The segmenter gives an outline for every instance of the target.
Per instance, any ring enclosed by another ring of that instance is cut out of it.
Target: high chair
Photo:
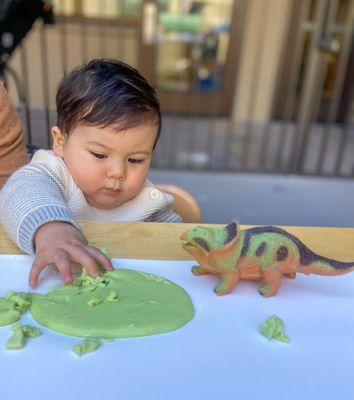
[[[197,202],[193,196],[189,193],[183,189],[177,186],[173,185],[157,184],[156,187],[161,191],[169,194],[174,197],[173,211],[180,215],[184,223],[201,223],[201,213],[200,208]]]

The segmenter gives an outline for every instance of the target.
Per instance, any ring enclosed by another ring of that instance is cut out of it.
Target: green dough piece
[[[86,338],[98,338],[102,339],[145,336],[171,331],[180,328],[192,319],[194,315],[194,309],[188,294],[179,286],[159,276],[131,270],[119,269],[107,272],[102,276],[95,279],[84,274],[72,285],[80,289],[80,293],[70,296],[66,299],[59,301],[54,300],[51,292],[46,295],[33,293],[30,311],[33,318],[40,324],[60,333]],[[86,291],[87,287],[94,287],[94,298],[103,301],[98,307],[89,308],[86,303],[93,298],[91,291]],[[119,301],[108,301],[112,292],[119,293]]]
[[[89,274],[85,268],[83,268],[81,276],[75,280],[74,284],[70,286],[76,286],[82,289],[83,288],[88,288],[90,292],[91,291],[95,290],[98,288],[103,288],[107,286],[109,282],[109,280],[105,275],[107,274],[103,274],[103,276],[98,276],[100,277],[95,278],[89,275]]]
[[[111,258],[109,251],[110,250],[106,247],[100,247],[99,250],[109,258]],[[89,245],[91,245],[95,244],[95,240],[89,239],[88,242]]]
[[[15,309],[15,302],[12,300],[5,298],[0,298],[0,326],[5,326],[17,321],[20,317],[21,316],[20,312]]]
[[[32,338],[36,338],[40,336],[41,334],[41,332],[39,328],[31,326],[32,325],[23,325],[22,328],[23,332],[26,338],[27,337]]]
[[[91,308],[92,308],[97,305],[103,302],[102,301],[102,300],[97,298],[94,298],[90,299],[87,303],[88,307]]]
[[[72,347],[72,351],[76,353],[79,357],[88,353],[95,351],[100,345],[100,343],[98,339],[87,339],[82,342],[82,343],[75,345]]]
[[[10,329],[14,332],[13,334],[8,340],[5,346],[7,350],[19,349],[23,348],[25,345],[25,336],[21,326],[18,322]]]
[[[5,297],[0,297],[0,326],[5,326],[17,321],[24,312],[30,307],[31,301],[31,293],[9,291]]]
[[[31,302],[31,293],[21,292],[17,292],[9,291],[5,297],[7,299],[14,301],[15,304],[14,309],[20,313],[21,314],[22,314],[28,310],[30,306]]]
[[[25,345],[25,338],[27,337],[31,338],[35,338],[41,335],[41,333],[39,329],[30,325],[23,325],[23,326],[19,323],[17,323],[11,327],[11,329],[14,333],[13,334],[8,340],[5,346],[8,350],[16,349],[20,349],[24,347]]]
[[[270,317],[264,322],[260,325],[260,331],[264,337],[265,336],[268,340],[274,339],[285,343],[289,343],[290,341],[289,336],[285,335],[284,328],[284,323],[282,319],[275,315],[273,315]]]
[[[101,247],[99,250],[109,258],[111,258],[109,253],[109,249],[105,247]]]
[[[118,297],[117,293],[115,291],[111,291],[107,297],[106,300],[108,302],[115,302],[119,300]]]

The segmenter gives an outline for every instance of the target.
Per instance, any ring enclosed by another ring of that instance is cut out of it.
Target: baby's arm
[[[87,242],[66,203],[61,192],[61,184],[54,174],[49,174],[45,167],[39,164],[33,165],[29,164],[12,175],[0,193],[0,221],[12,240],[26,253],[36,255],[30,274],[30,286],[36,286],[40,272],[50,263],[56,264],[65,282],[71,282],[72,278],[70,267],[70,260],[85,266],[90,274],[94,276],[98,274],[96,263],[100,263],[107,269],[113,269],[110,261],[98,249],[87,245]]]

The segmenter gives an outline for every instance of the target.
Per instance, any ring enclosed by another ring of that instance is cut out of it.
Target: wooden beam
[[[189,255],[182,250],[179,238],[184,231],[201,224],[145,223],[132,223],[98,222],[80,222],[85,235],[88,239],[93,240],[96,247],[107,247],[113,257],[122,258],[179,260],[190,259]],[[354,228],[305,227],[294,227],[282,227],[295,235],[306,245],[318,254],[343,261],[354,261]],[[0,254],[21,254],[22,252],[14,245],[0,226]],[[204,225],[209,226],[221,227],[224,225]],[[241,226],[244,230],[250,226]]]

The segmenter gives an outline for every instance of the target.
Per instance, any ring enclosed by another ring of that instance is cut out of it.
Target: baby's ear
[[[224,228],[227,234],[225,241],[225,244],[227,244],[234,240],[236,240],[238,236],[239,232],[239,223],[235,221],[230,223]]]
[[[51,130],[52,137],[53,141],[53,151],[56,156],[62,157],[64,153],[65,142],[65,138],[61,132],[61,131],[57,126],[53,126]]]

